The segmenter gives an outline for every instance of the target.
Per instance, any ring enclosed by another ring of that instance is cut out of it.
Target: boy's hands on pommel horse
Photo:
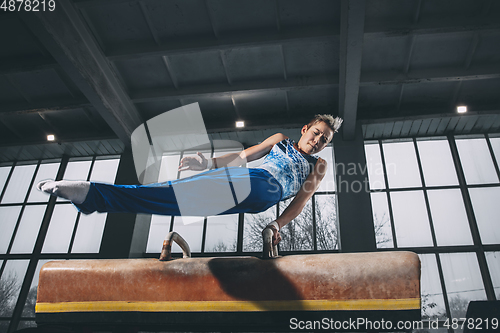
[[[207,169],[209,162],[203,155],[202,153],[198,152],[197,151],[197,156],[187,156],[183,158],[180,162],[178,170],[181,171],[189,170],[200,171]]]
[[[263,258],[274,258],[278,257],[277,245],[281,240],[281,236],[279,232],[279,226],[277,222],[273,221],[264,228],[262,232],[263,240]]]
[[[271,228],[273,232],[272,241],[273,241],[273,245],[277,245],[281,240],[281,236],[279,232],[279,226],[277,222],[275,221],[273,221],[266,226],[266,228]]]

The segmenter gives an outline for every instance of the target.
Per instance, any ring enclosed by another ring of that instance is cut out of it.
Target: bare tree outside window
[[[390,234],[391,228],[389,217],[385,211],[380,217],[376,212],[374,215],[374,228],[376,239],[377,248],[393,247],[392,235]]]
[[[338,230],[336,226],[337,217],[335,199],[335,195],[317,195],[315,198],[316,232],[317,250],[334,250],[338,249],[339,239]]]
[[[421,295],[422,319],[425,320],[446,319],[446,313],[444,309],[440,308],[438,304],[436,302],[432,301],[433,296],[437,296],[436,295],[432,295],[428,293]]]
[[[308,202],[300,215],[283,228],[281,230],[282,241],[280,243],[280,251],[290,251],[313,250],[314,247],[313,220],[316,224],[316,241],[318,250],[331,250],[338,249],[338,232],[336,226],[336,212],[334,203],[329,196],[316,195],[315,219],[313,218],[312,201]],[[262,237],[261,233],[267,224],[274,220],[275,216],[272,211],[276,208],[274,207],[266,212],[258,214],[245,214],[245,222],[244,251],[253,251],[257,252],[262,250]],[[288,206],[290,200],[280,203],[280,212]]]
[[[34,318],[35,316],[35,309],[37,294],[37,285],[31,287],[28,293],[24,309],[23,308],[22,316],[25,317],[30,317]]]
[[[8,275],[3,277],[0,281],[0,317],[5,317],[10,316],[15,304],[20,287],[18,281],[17,276],[14,272],[9,272]]]
[[[337,213],[335,208],[334,195],[315,195],[315,219],[313,219],[312,203],[309,201],[300,215],[283,228],[281,230],[282,241],[280,243],[280,251],[290,251],[313,250],[313,220],[316,224],[316,236],[317,250],[334,250],[338,249],[339,239],[339,234],[336,225]],[[249,252],[258,252],[262,250],[262,239],[261,232],[265,227],[269,223],[274,219],[274,215],[268,212],[256,214],[245,214],[245,222],[244,251]],[[392,236],[390,233],[391,228],[388,215],[384,213],[380,217],[374,213],[375,236],[376,234],[377,247],[392,247]],[[280,203],[280,211],[288,206],[289,200]]]
[[[214,245],[211,249],[206,250],[206,252],[235,252],[237,247],[236,241],[235,241],[232,243],[228,243],[221,240],[219,240],[219,242]]]
[[[258,252],[262,251],[263,247],[262,240],[262,231],[266,225],[273,221],[275,215],[268,211],[257,214],[245,214],[244,246],[244,252]],[[271,208],[275,210],[275,206]]]
[[[280,230],[282,240],[279,245],[280,251],[290,251],[313,250],[313,216],[311,200],[310,200],[299,215],[293,220]],[[290,203],[292,199],[291,199],[280,202],[280,212],[284,211]]]
[[[465,298],[459,295],[455,295],[453,296],[449,296],[449,301],[450,311],[452,315],[453,318],[465,318],[468,306],[470,299]]]

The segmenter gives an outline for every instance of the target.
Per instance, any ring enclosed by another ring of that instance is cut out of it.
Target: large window
[[[500,153],[500,139],[487,136],[465,137],[451,137],[384,141],[372,141],[364,143],[368,165],[375,231],[378,249],[382,251],[395,249],[410,250],[419,254],[422,264],[422,314],[425,319],[464,317],[469,300],[495,299],[499,297],[500,235],[497,225],[500,197],[500,172],[498,168]]]
[[[21,164],[22,163],[0,166],[0,328],[0,332],[16,329],[34,326],[34,309],[39,272],[43,264],[51,260],[65,260],[75,258],[97,258],[103,233],[106,214],[81,215],[71,203],[66,200],[52,198],[37,190],[35,185],[42,180],[59,178],[81,180],[95,180],[114,184],[119,158],[113,157],[72,160],[47,160]]]
[[[262,239],[261,232],[264,227],[282,213],[291,200],[287,200],[263,212],[255,214],[238,214],[203,217],[188,217],[152,216],[148,242],[146,252],[155,255],[160,252],[163,240],[169,231],[175,231],[188,241],[192,252],[198,254],[206,253],[212,255],[217,252],[222,252],[226,254],[252,254],[259,255],[262,250]],[[299,216],[281,230],[282,240],[279,246],[280,252],[302,252],[333,251],[338,250],[338,242],[335,186],[333,151],[332,147],[327,147],[317,155],[326,160],[329,168],[325,171],[325,176],[318,190]],[[167,155],[163,159],[159,181],[164,181],[183,178],[197,173],[190,171],[176,172],[181,158],[181,155]],[[205,156],[217,157],[235,151],[220,149],[214,151],[213,155],[209,152],[205,152]],[[263,162],[263,158],[248,163],[247,167],[257,167]],[[178,246],[174,245],[171,252],[178,253],[182,252]],[[188,156],[197,152],[187,152],[184,156]]]

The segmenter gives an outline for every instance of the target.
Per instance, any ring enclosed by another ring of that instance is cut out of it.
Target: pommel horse
[[[188,245],[180,235],[172,231],[165,239],[160,259],[82,260],[54,261],[45,264],[40,271],[36,308],[36,322],[40,328],[56,325],[68,327],[69,332],[77,331],[79,327],[106,327],[119,331],[125,328],[154,331],[292,331],[294,323],[318,323],[324,326],[329,322],[362,319],[367,321],[386,320],[419,320],[421,303],[420,292],[420,262],[416,253],[399,251],[389,252],[313,254],[278,256],[277,248],[270,243],[270,234],[264,233],[264,252],[262,257],[232,257],[192,258]],[[174,241],[183,249],[183,258],[171,259],[171,247]],[[359,331],[350,327],[341,331]],[[359,327],[360,331],[367,331],[367,327]]]

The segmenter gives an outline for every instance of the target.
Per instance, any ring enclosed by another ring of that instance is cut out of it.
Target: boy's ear
[[[307,125],[304,125],[301,130],[301,133],[302,135],[306,133],[308,129]]]

